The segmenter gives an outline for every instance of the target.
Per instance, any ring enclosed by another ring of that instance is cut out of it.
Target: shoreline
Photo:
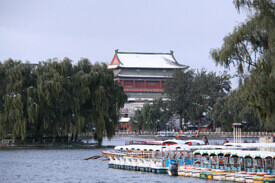
[[[94,142],[86,143],[90,140],[93,140],[93,138],[80,138],[81,142],[71,142],[67,143],[57,142],[23,142],[19,143],[13,142],[15,143],[0,144],[0,149],[5,148],[20,148],[24,147],[33,148],[44,148],[42,147],[49,148],[56,148],[60,147],[64,148],[71,147],[91,147],[93,148],[98,146],[98,143]],[[132,135],[130,136],[114,136],[113,139],[126,137],[135,138],[132,140],[139,139],[149,139],[162,140],[166,139],[189,140],[202,140],[202,137],[166,137],[151,135]],[[232,137],[210,137],[212,136],[208,137],[209,143],[209,144],[214,145],[221,143],[220,141],[224,140],[225,138],[230,139],[232,139]],[[251,143],[254,141],[259,141],[260,137],[245,137],[242,139],[247,140],[247,143]]]
[[[54,145],[46,144],[48,145],[39,144],[37,145],[0,145],[0,151],[6,149],[40,149],[74,149],[94,149],[103,148],[103,149],[108,148],[112,148],[116,147],[112,145],[100,146],[96,144],[92,145],[91,144],[75,145],[64,145],[66,144],[60,145]]]

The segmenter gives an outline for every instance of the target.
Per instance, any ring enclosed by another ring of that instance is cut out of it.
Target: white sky
[[[224,36],[233,31],[233,27],[245,20],[245,14],[238,14],[231,0],[198,0],[194,1],[186,0],[97,0],[38,0],[0,0],[0,62],[9,59],[7,58],[19,59],[23,61],[27,60],[34,63],[50,58],[57,57],[61,59],[68,57],[76,63],[81,57],[90,59],[93,63],[97,61],[104,62],[111,62],[115,49],[122,51],[167,52],[173,51],[178,62],[189,66],[194,69],[198,69],[205,68],[209,71],[221,71],[225,69],[216,66],[209,56],[210,49],[220,47]],[[237,86],[235,81],[233,87]]]

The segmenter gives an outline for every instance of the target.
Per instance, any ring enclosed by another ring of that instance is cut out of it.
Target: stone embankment
[[[136,132],[126,131],[122,131],[120,132],[116,132],[115,135],[117,137],[155,137],[160,135],[164,137],[163,138],[170,136],[174,136],[172,132]],[[273,142],[273,137],[275,136],[275,132],[242,132],[241,134],[242,138],[252,138],[254,137],[262,139],[261,141],[260,139],[260,143],[268,143]],[[222,138],[233,137],[233,132],[200,132],[197,137],[203,137],[201,136],[206,135],[208,137],[220,137]],[[87,133],[82,133],[78,135],[79,139],[88,139],[93,138],[94,133],[90,132],[85,132]],[[9,145],[14,144],[14,140],[0,140],[0,145]],[[198,134],[194,133],[185,133],[187,137],[191,137]],[[170,135],[165,135],[165,133],[169,134]]]
[[[120,137],[129,136],[127,137],[142,136],[153,136],[151,137],[159,136],[161,133],[161,136],[176,136],[179,133],[174,133],[175,135],[171,132],[143,132],[125,131],[115,132],[115,136]],[[273,137],[275,134],[275,132],[242,132],[241,134],[242,138],[250,138],[254,137],[258,138],[263,137]],[[233,132],[199,132],[198,136],[201,137],[204,135],[205,135],[208,137],[221,137],[223,138],[230,137],[228,138],[233,137]],[[88,133],[83,133],[79,134],[79,137],[86,138],[93,137],[93,133],[91,132],[86,132]],[[192,132],[188,133],[185,133],[186,136],[189,137],[197,135],[196,132]]]

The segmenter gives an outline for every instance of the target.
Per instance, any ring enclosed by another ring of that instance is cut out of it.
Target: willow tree
[[[81,59],[77,65],[73,65],[71,60],[67,58],[60,60],[53,58],[35,65],[12,60],[5,61],[4,64],[0,64],[0,101],[2,105],[0,105],[0,137],[3,138],[8,134],[12,134],[14,138],[20,138],[25,139],[26,136],[40,140],[45,136],[54,138],[67,136],[69,132],[73,134],[77,140],[77,134],[89,131],[94,128],[96,129],[96,139],[101,143],[102,139],[105,135],[110,139],[115,133],[114,127],[118,120],[118,112],[127,100],[127,96],[124,94],[123,89],[118,83],[114,81],[114,76],[112,71],[108,69],[106,64],[101,64],[97,63],[92,65],[88,59]]]
[[[31,82],[31,68],[29,64],[23,64],[19,61],[15,61],[11,59],[7,60],[2,66],[2,75],[3,77],[1,82],[3,83],[5,88],[2,88],[1,92],[3,97],[2,104],[2,108],[0,116],[2,136],[6,136],[6,134],[12,134],[13,138],[19,137],[23,140],[26,136],[26,128],[27,124],[26,107],[26,89]]]
[[[228,96],[218,98],[211,112],[211,116],[213,120],[216,127],[220,127],[227,131],[231,131],[232,127],[232,123],[236,122],[236,121],[245,123],[244,124],[244,130],[257,130],[261,129],[260,125],[258,123],[258,119],[256,113],[255,115],[253,111],[247,104],[246,106],[246,102],[243,97],[243,93],[239,90],[235,90],[231,92],[227,95]]]
[[[70,88],[71,84],[68,78],[73,75],[71,61],[66,58],[62,61],[60,63],[57,59],[49,60],[46,62],[41,62],[34,71],[37,78],[35,86],[28,87],[28,101],[27,105],[29,121],[33,124],[34,130],[35,131],[34,135],[37,140],[41,139],[42,135],[55,136],[67,136],[68,131],[67,122],[70,118],[66,115],[72,105],[70,105],[71,97],[71,93],[72,93]]]
[[[91,93],[89,89],[89,74],[91,66],[91,63],[87,60],[84,59],[79,61],[78,65],[74,66],[74,74],[73,76],[68,78],[70,80],[69,84],[71,93],[70,99],[67,101],[70,101],[70,108],[67,112],[66,117],[67,115],[67,121],[66,125],[67,125],[68,132],[72,133],[72,137],[71,140],[77,140],[77,134],[88,129],[90,129],[93,127],[90,125],[88,125],[91,118],[89,118],[90,114],[89,110],[85,104],[89,100]],[[87,68],[83,67],[83,62],[86,62],[87,66]]]
[[[59,66],[58,61],[54,59],[55,60],[49,60],[46,62],[41,62],[38,66],[36,70],[37,74],[37,80],[36,87],[32,87],[28,88],[28,113],[30,120],[35,126],[36,134],[35,132],[36,139],[40,139],[44,135],[53,136],[60,135],[61,126],[60,124],[63,120],[61,116],[61,110],[67,106],[62,106],[60,100],[62,92],[65,92],[62,85],[63,82],[60,74],[55,69]]]
[[[114,124],[116,124],[118,120],[118,109],[122,107],[127,100],[126,94],[124,94],[123,89],[118,83],[114,81],[113,71],[108,69],[106,64],[101,64],[96,63],[96,64],[92,66],[90,74],[91,79],[89,84],[89,88],[91,93],[90,99],[88,101],[88,109],[91,110],[91,116],[93,124],[96,130],[96,138],[101,145],[104,134],[105,131],[107,136],[110,139],[114,134]]]
[[[4,138],[5,136],[6,138],[7,130],[6,132],[7,128],[7,125],[5,119],[4,112],[3,114],[4,108],[4,104],[3,106],[4,102],[4,96],[6,92],[6,77],[5,72],[3,66],[3,65],[0,61],[0,105],[1,103],[0,108],[0,139]]]
[[[274,15],[274,2],[270,0],[235,0],[234,3],[236,8],[239,12],[243,10],[248,13],[248,17],[245,22],[235,27],[233,32],[231,33],[223,39],[223,44],[221,48],[213,49],[210,51],[211,56],[217,64],[221,65],[227,68],[231,66],[237,67],[237,71],[240,77],[243,78],[244,83],[241,87],[241,90],[246,93],[246,100],[252,109],[257,112],[263,126],[274,128],[275,110],[275,77],[274,46],[275,42]],[[248,71],[247,75],[243,74]]]

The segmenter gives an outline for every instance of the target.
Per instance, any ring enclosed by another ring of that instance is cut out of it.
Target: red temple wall
[[[129,80],[126,80],[124,81],[122,86],[132,88],[133,86],[133,81]]]
[[[138,88],[145,88],[145,82],[143,81],[135,81],[135,87]]]
[[[124,91],[127,92],[162,92],[163,90],[162,85],[163,87],[164,81],[156,81],[134,80],[118,80],[119,83],[124,87]]]

